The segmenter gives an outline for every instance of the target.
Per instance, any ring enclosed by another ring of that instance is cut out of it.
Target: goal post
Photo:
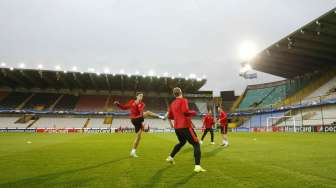
[[[293,123],[294,132],[296,132],[296,121],[294,116],[273,116],[271,117],[267,117],[266,132],[270,132],[271,130],[270,128],[272,127],[274,118],[276,120],[278,120],[285,119],[285,124],[287,120],[286,119],[291,119]]]

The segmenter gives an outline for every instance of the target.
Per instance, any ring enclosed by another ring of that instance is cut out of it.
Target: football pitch
[[[139,158],[129,158],[129,152],[135,135],[130,133],[116,134],[72,134],[0,133],[0,188],[13,187],[41,187],[45,188],[62,187],[226,187],[231,188],[242,187],[336,187],[336,134],[318,133],[233,133],[229,134],[230,146],[225,148],[219,146],[220,140],[219,133],[215,136],[216,145],[210,145],[210,135],[206,136],[205,143],[201,146],[202,154],[202,166],[208,171],[197,174],[193,172],[193,148],[187,143],[175,158],[177,164],[173,165],[165,163],[166,158],[177,141],[175,135],[171,133],[147,133],[143,135],[143,139],[138,150]]]

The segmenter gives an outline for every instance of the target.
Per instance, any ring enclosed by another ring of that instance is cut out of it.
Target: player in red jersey
[[[219,121],[221,132],[223,140],[223,142],[222,146],[227,147],[229,145],[227,133],[228,127],[227,120],[227,116],[226,112],[221,108],[223,107],[218,107],[219,117],[218,121]]]
[[[144,112],[145,104],[143,101],[143,93],[139,92],[136,95],[136,99],[132,99],[125,104],[120,104],[119,101],[115,101],[114,103],[121,109],[125,110],[129,109],[130,111],[130,115],[131,121],[134,126],[136,134],[136,137],[133,144],[133,147],[130,154],[133,157],[138,157],[136,154],[136,149],[138,148],[141,138],[142,133],[144,129],[144,117],[152,116],[157,118],[164,119],[164,117],[152,112],[148,111]]]
[[[174,148],[170,155],[166,160],[168,162],[175,165],[174,157],[185,144],[187,141],[193,146],[194,150],[195,165],[194,172],[202,172],[207,171],[200,166],[201,154],[200,145],[195,132],[193,128],[192,129],[192,124],[191,117],[196,115],[197,113],[194,111],[189,110],[188,103],[187,99],[183,98],[182,92],[180,88],[173,88],[173,94],[176,98],[171,104],[168,111],[168,120],[171,127],[175,129],[175,132],[179,142]],[[174,122],[173,124],[172,119]]]
[[[207,115],[204,116],[203,120],[203,124],[204,132],[201,138],[200,144],[202,144],[204,139],[204,138],[209,131],[211,135],[211,144],[215,144],[214,141],[214,136],[213,127],[215,123],[212,113],[212,112],[213,111],[209,110]]]

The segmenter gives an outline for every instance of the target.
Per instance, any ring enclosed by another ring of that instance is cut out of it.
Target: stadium
[[[92,68],[85,71],[75,66],[70,69],[64,69],[57,65],[53,68],[46,68],[41,64],[34,68],[22,63],[17,66],[2,62],[0,66],[0,187],[246,187],[336,187],[336,38],[336,9],[334,8],[283,37],[249,58],[240,62],[241,70],[236,73],[246,80],[260,79],[255,76],[261,72],[282,78],[277,81],[249,84],[238,97],[233,89],[220,91],[219,97],[212,89],[204,89],[205,85],[212,80],[207,76],[198,76],[192,73],[188,76],[177,74],[158,74],[153,71],[146,73],[136,72],[132,74],[124,70],[105,69],[100,72]],[[215,139],[210,141],[209,134],[200,145],[202,165],[206,172],[198,173],[193,171],[195,146],[186,144],[175,157],[176,164],[168,164],[165,160],[178,140],[174,128],[170,126],[172,105],[176,100],[172,92],[177,87],[183,91],[183,97],[189,101],[188,108],[197,114],[191,118],[192,124],[199,140],[204,131],[204,118],[210,109],[215,120],[212,128]],[[127,109],[122,109],[119,104],[127,104],[130,99],[137,98],[139,90],[143,95],[145,109],[157,114],[157,117],[146,117],[142,125],[143,137],[137,151],[140,157],[130,157],[129,153],[137,131],[130,121],[133,112]],[[228,138],[230,146],[220,145],[223,133],[221,129],[219,106],[227,113]],[[189,67],[192,71],[197,65]]]

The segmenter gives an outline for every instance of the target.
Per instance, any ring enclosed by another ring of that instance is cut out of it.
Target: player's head
[[[212,110],[210,108],[208,111],[209,116],[210,115],[212,115]]]
[[[143,93],[141,92],[137,92],[136,95],[136,99],[140,101],[142,101],[143,97]]]
[[[221,106],[217,106],[219,107],[217,108],[219,112],[222,112],[223,110]]]
[[[179,87],[175,87],[173,90],[173,95],[176,97],[181,97],[182,95],[182,91]]]

